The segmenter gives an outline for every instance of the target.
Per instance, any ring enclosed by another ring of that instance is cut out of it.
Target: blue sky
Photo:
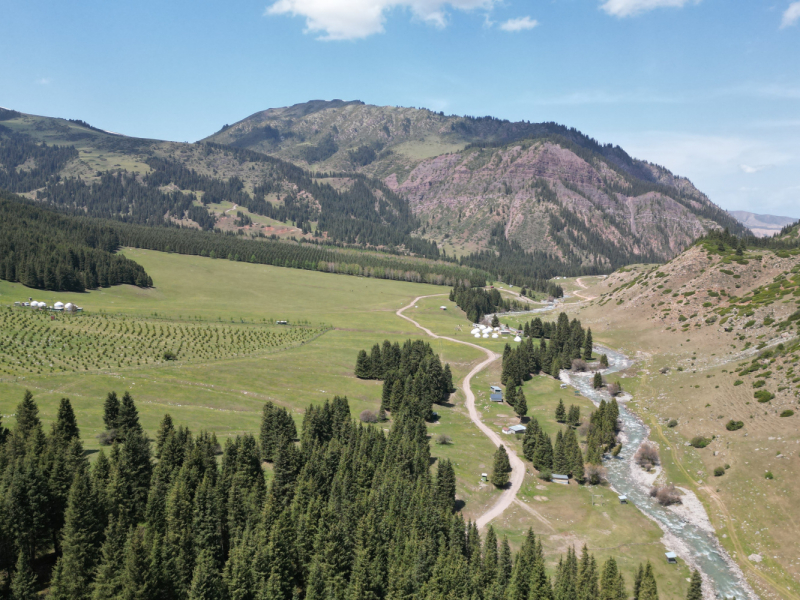
[[[659,163],[689,178],[723,208],[800,217],[800,0],[243,0],[239,2],[184,1],[123,3],[94,0],[71,2],[0,0],[4,24],[0,47],[0,105],[35,114],[83,119],[95,126],[137,136],[192,142],[259,110],[315,99],[358,99],[378,105],[422,106],[452,114],[490,115],[513,120],[554,121],[573,126],[603,142],[619,144],[636,157]]]

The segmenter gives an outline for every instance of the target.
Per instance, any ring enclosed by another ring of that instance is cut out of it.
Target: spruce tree
[[[456,481],[454,469],[449,459],[439,460],[437,467],[437,475],[435,485],[435,496],[437,506],[441,509],[449,513],[453,511],[455,506]]]
[[[535,468],[540,471],[545,470],[553,471],[553,451],[551,438],[540,429],[533,462]]]
[[[120,402],[115,391],[110,391],[107,396],[104,403],[104,414],[103,418],[105,426],[108,431],[112,431],[117,429],[119,425]]]
[[[156,438],[156,443],[155,454],[156,458],[160,458],[162,449],[166,440],[175,430],[170,413],[166,413],[162,419]]]
[[[560,474],[568,474],[570,470],[570,462],[567,457],[564,437],[561,430],[558,430],[556,437],[556,441],[554,446],[553,459],[553,472]]]
[[[100,557],[100,545],[102,538],[102,528],[98,513],[98,505],[97,496],[93,490],[90,475],[83,469],[77,472],[70,490],[61,545],[62,553],[56,565],[51,583],[51,597],[55,600],[77,600],[90,598],[96,566]]]
[[[358,354],[354,373],[357,378],[364,379],[370,379],[372,374],[372,365],[366,351],[362,349]]]
[[[225,600],[227,597],[227,590],[218,567],[217,562],[210,550],[204,549],[199,553],[194,570],[191,585],[188,596],[189,600]]]
[[[635,574],[634,578],[633,589],[633,600],[639,600],[640,593],[642,582],[644,575],[644,566],[640,562],[638,569]]]
[[[520,388],[517,393],[515,398],[515,402],[513,407],[515,412],[521,421],[527,415],[528,409],[526,398],[522,389]]]
[[[507,404],[513,408],[516,404],[517,390],[516,386],[511,382],[507,388],[505,400]]]
[[[687,596],[687,600],[703,600],[702,585],[702,578],[698,570],[693,570],[690,584]]]
[[[509,458],[504,446],[501,444],[495,452],[491,479],[492,484],[498,487],[503,487],[509,483],[509,475],[512,471]]]
[[[528,422],[523,439],[523,454],[526,459],[530,461],[534,461],[535,452],[540,430],[537,418],[533,417]]]
[[[130,393],[126,391],[123,396],[120,406],[118,418],[118,425],[117,429],[120,436],[124,438],[131,430],[141,434],[142,430],[139,420],[138,411],[136,408],[133,398]]]
[[[577,427],[580,423],[580,408],[575,405],[570,405],[567,415],[566,423],[571,427]]]
[[[38,586],[36,576],[32,570],[24,552],[19,552],[14,572],[11,579],[11,591],[13,600],[35,600],[39,597],[36,590]]]
[[[27,440],[31,434],[41,429],[41,422],[38,416],[38,407],[34,401],[32,393],[26,389],[22,402],[16,407],[16,425],[15,434],[25,440]]]
[[[598,371],[594,373],[593,380],[593,388],[595,389],[599,389],[603,387],[603,378],[600,372]]]
[[[555,411],[555,418],[557,422],[561,423],[565,422],[566,418],[566,412],[564,404],[562,399],[559,399],[559,401]]]
[[[638,596],[638,600],[658,600],[658,595],[657,586],[652,567],[652,565],[648,560],[642,578]]]
[[[587,331],[583,347],[583,353],[582,358],[585,360],[591,360],[592,356],[593,346],[592,333],[590,327]]]
[[[606,354],[602,354],[600,360],[600,366],[603,368],[608,368],[609,366],[609,362],[608,358]]]
[[[56,420],[53,426],[53,433],[61,443],[65,445],[75,438],[79,438],[80,434],[76,418],[69,399],[67,398],[61,398]]]

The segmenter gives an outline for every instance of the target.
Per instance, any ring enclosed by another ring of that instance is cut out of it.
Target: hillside
[[[641,265],[622,269],[580,291],[583,297],[594,298],[577,309],[582,322],[594,330],[596,337],[638,359],[638,366],[623,385],[634,394],[636,411],[651,427],[651,438],[659,444],[665,472],[661,480],[696,490],[705,502],[718,536],[759,593],[771,598],[774,592],[793,598],[800,591],[796,558],[800,531],[791,501],[800,491],[800,460],[798,456],[800,399],[800,227],[794,226],[769,239],[748,238],[743,249],[738,241],[723,235],[709,236],[663,266]]]
[[[0,116],[0,188],[59,206],[84,209],[88,215],[154,226],[169,224],[208,230],[217,229],[251,237],[302,238],[394,249],[434,258],[440,253],[434,244],[409,235],[420,226],[405,202],[380,182],[361,176],[322,180],[289,163],[254,152],[204,144],[188,144],[125,137],[94,128],[84,122],[29,115],[6,110]]]
[[[743,225],[748,228],[756,235],[760,237],[764,237],[771,236],[779,232],[785,226],[796,223],[799,219],[789,217],[761,214],[757,214],[746,211],[730,211],[728,212]]]
[[[418,232],[459,256],[491,247],[499,229],[504,239],[517,243],[523,250],[548,252],[573,265],[601,269],[640,261],[668,260],[704,231],[718,227],[741,233],[745,229],[686,180],[657,165],[634,159],[617,146],[602,145],[574,129],[551,123],[509,122],[501,119],[448,116],[423,109],[378,106],[339,101],[318,101],[259,112],[203,140],[256,150],[320,171],[356,171],[380,178],[392,189],[408,199],[423,227]]]

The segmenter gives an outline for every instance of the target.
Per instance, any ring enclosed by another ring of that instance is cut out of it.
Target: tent
[[[516,336],[514,339],[514,342],[521,342],[522,340],[520,336]]]

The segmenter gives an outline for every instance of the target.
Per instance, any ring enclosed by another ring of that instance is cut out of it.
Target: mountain
[[[746,211],[727,211],[743,225],[748,228],[756,235],[760,237],[771,236],[779,232],[783,227],[795,223],[799,220],[795,218],[770,215],[757,214]]]
[[[262,152],[320,172],[358,172],[379,178],[392,190],[406,198],[422,225],[417,233],[446,249],[450,254],[463,255],[492,248],[502,239],[524,251],[547,253],[574,267],[602,269],[633,263],[669,260],[705,231],[721,227],[740,234],[746,229],[693,186],[690,181],[656,165],[633,158],[618,146],[603,145],[574,129],[553,123],[512,122],[489,117],[450,116],[424,109],[371,106],[358,101],[316,101],[258,112],[202,140]]]

